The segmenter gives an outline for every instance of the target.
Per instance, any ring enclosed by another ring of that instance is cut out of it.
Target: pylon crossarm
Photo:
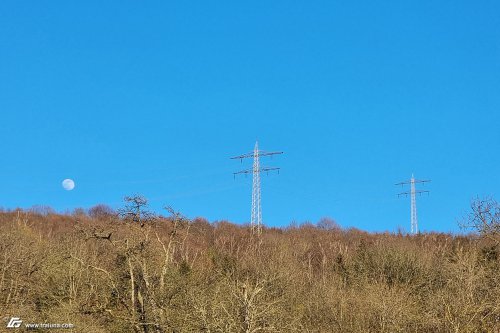
[[[257,152],[253,152],[237,156],[229,158],[232,159],[239,159],[252,158],[264,156],[270,156],[279,154],[283,154],[284,153],[280,151],[268,152],[263,151],[259,151]]]
[[[267,172],[271,171],[280,170],[280,168],[278,167],[262,167],[257,170],[251,169],[242,170],[237,172],[234,172],[233,175],[244,174],[251,174],[255,172]]]
[[[429,193],[431,192],[427,190],[416,190],[414,193],[416,194]],[[413,194],[411,193],[413,192],[410,191],[406,192],[398,193],[398,197],[405,195],[405,196]]]
[[[407,185],[412,183],[412,181],[410,180],[402,182],[401,182],[394,184],[397,185]],[[414,179],[414,183],[424,183],[431,182],[431,180],[420,180]]]
[[[254,157],[254,153],[252,152],[250,153],[249,153],[233,157],[229,158],[232,159],[237,159],[252,158]]]

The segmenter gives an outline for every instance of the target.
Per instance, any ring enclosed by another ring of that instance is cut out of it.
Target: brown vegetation
[[[416,236],[397,234],[370,234],[357,230],[342,230],[331,220],[323,220],[318,226],[308,225],[283,229],[265,229],[260,239],[251,237],[249,228],[225,222],[210,223],[200,218],[189,221],[171,209],[169,218],[150,216],[142,220],[142,211],[133,205],[119,216],[103,206],[91,210],[90,216],[80,210],[72,215],[15,211],[0,214],[0,313],[7,319],[13,316],[34,322],[67,322],[75,324],[74,332],[369,332],[500,332],[500,266],[498,234],[485,232],[487,237],[440,234],[423,234]]]

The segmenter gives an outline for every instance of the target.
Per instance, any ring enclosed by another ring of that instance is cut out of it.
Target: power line
[[[262,230],[262,219],[261,198],[261,194],[260,173],[263,172],[269,173],[271,171],[276,171],[279,173],[280,168],[276,167],[261,167],[259,159],[262,156],[272,156],[284,153],[280,151],[268,152],[259,150],[258,146],[258,142],[255,142],[254,151],[249,153],[233,157],[230,159],[240,159],[242,163],[244,158],[253,158],[253,168],[232,173],[234,177],[240,174],[252,174],[253,176],[252,196],[251,217],[251,225],[252,233],[255,234],[260,235]]]
[[[418,234],[418,220],[417,216],[416,195],[420,195],[423,193],[429,193],[429,190],[416,190],[416,185],[414,184],[421,183],[426,183],[432,180],[421,180],[415,179],[413,173],[410,180],[404,181],[394,185],[400,185],[402,186],[410,184],[410,191],[402,192],[398,194],[398,198],[403,195],[406,196],[411,195],[411,234]]]

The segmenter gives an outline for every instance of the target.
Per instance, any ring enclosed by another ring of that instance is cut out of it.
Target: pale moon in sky
[[[74,189],[75,185],[74,181],[71,179],[66,179],[62,181],[62,186],[65,190],[70,191]]]

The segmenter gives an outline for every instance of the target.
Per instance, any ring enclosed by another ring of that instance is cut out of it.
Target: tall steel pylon
[[[253,168],[233,173],[234,176],[241,174],[247,174],[251,173],[253,179],[252,194],[251,217],[251,225],[252,233],[255,234],[260,235],[262,230],[262,219],[261,196],[261,189],[260,172],[278,171],[279,172],[280,168],[274,167],[261,167],[259,159],[262,156],[270,156],[278,154],[282,154],[284,153],[279,151],[271,152],[267,152],[259,150],[258,145],[256,141],[253,152],[230,158],[233,159],[240,159],[241,161],[245,158],[253,158]]]
[[[262,220],[261,197],[260,171],[259,154],[258,145],[257,141],[254,148],[253,173],[252,199],[251,218],[251,225],[253,229],[255,225],[259,234],[261,230]]]
[[[415,179],[412,173],[412,177],[410,181],[411,183],[410,188],[411,186],[410,192],[411,190],[411,233],[414,234],[418,233],[418,220],[417,215],[416,198],[416,194]]]
[[[430,192],[427,190],[416,190],[416,183],[424,183],[432,181],[430,180],[419,180],[415,179],[413,173],[410,180],[401,182],[394,185],[399,185],[404,186],[402,185],[410,184],[410,192],[403,192],[398,194],[398,197],[405,195],[405,196],[410,195],[411,197],[411,234],[418,234],[418,220],[417,215],[416,196],[417,194],[428,193]]]

